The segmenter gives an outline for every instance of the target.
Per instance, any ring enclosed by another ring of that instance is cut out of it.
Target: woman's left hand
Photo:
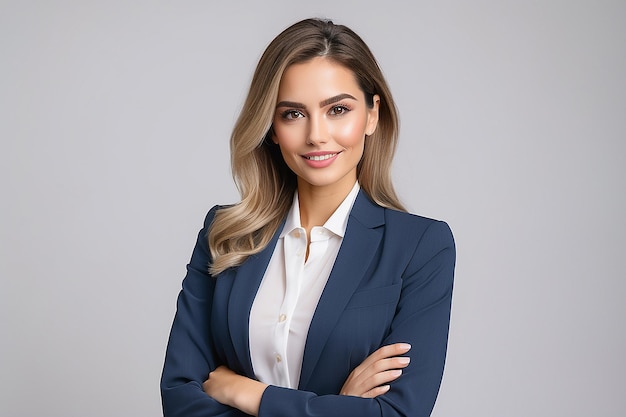
[[[255,380],[237,374],[225,366],[220,366],[210,373],[208,378],[203,384],[203,390],[212,398],[221,403],[238,409],[250,415],[257,416],[262,395],[267,385]]]
[[[367,398],[374,398],[387,392],[390,388],[389,383],[399,378],[402,374],[402,369],[409,365],[410,358],[402,356],[410,350],[411,346],[406,343],[397,343],[381,347],[369,356],[358,366],[353,370],[344,384],[340,392],[341,395],[349,395]]]

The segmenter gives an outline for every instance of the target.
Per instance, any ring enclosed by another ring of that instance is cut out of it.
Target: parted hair
[[[230,141],[232,175],[241,196],[240,203],[217,210],[209,230],[208,241],[212,259],[209,272],[215,275],[229,268],[241,265],[248,257],[261,251],[268,245],[290,208],[297,185],[296,175],[286,166],[279,148],[271,140],[271,131],[280,82],[286,69],[293,64],[306,62],[316,57],[324,57],[351,70],[365,95],[368,106],[372,107],[374,94],[380,96],[378,125],[374,133],[366,138],[363,156],[357,167],[357,177],[362,189],[373,201],[381,206],[405,211],[395,193],[391,179],[391,165],[398,138],[398,120],[397,111],[389,89],[381,71],[369,48],[357,34],[347,27],[328,20],[305,19],[287,28],[272,41],[262,55],[254,73],[248,94],[233,130]]]

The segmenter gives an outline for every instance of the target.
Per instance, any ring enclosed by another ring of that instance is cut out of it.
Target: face
[[[357,165],[363,155],[366,134],[371,135],[376,128],[378,117],[379,96],[375,96],[373,108],[367,106],[364,93],[360,88],[351,70],[326,58],[318,57],[304,63],[291,65],[284,73],[279,88],[277,105],[273,122],[273,140],[280,148],[284,160],[298,178],[298,188],[309,187],[347,194],[357,179]]]

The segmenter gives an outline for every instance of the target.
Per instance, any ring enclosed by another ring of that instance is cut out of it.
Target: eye
[[[335,116],[339,116],[344,114],[350,111],[350,110],[347,106],[343,105],[335,105],[330,109],[329,114]]]
[[[293,120],[304,117],[303,113],[301,111],[295,110],[287,110],[283,112],[282,111],[281,116],[282,118],[288,120]]]

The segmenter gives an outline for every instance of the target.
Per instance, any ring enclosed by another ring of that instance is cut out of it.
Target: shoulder
[[[228,207],[223,205],[215,205],[209,210],[205,216],[202,229],[198,233],[197,241],[192,258],[202,256],[207,259],[207,265],[210,261],[210,252],[208,246],[208,241],[209,231],[211,226],[215,220],[217,212],[223,208]]]
[[[445,221],[385,208],[385,243],[402,251],[407,261],[411,266],[407,269],[418,269],[434,258],[445,259],[445,262],[454,265],[456,256],[456,250],[454,238],[450,227]]]
[[[450,228],[446,222],[381,206],[374,202],[362,189],[353,207],[351,214],[355,219],[365,227],[380,230],[385,236],[385,244],[394,247],[402,247],[403,252],[409,252],[417,247],[425,247],[429,246],[440,247],[454,247],[454,239]]]
[[[389,231],[396,231],[401,234],[410,235],[414,238],[419,235],[420,239],[447,241],[454,242],[452,231],[448,224],[444,221],[400,211],[394,209],[384,208],[385,218],[385,224]]]
[[[234,206],[232,205],[214,205],[208,212],[205,217],[204,224],[204,230],[208,230],[215,219],[216,218],[216,214],[218,211]]]

